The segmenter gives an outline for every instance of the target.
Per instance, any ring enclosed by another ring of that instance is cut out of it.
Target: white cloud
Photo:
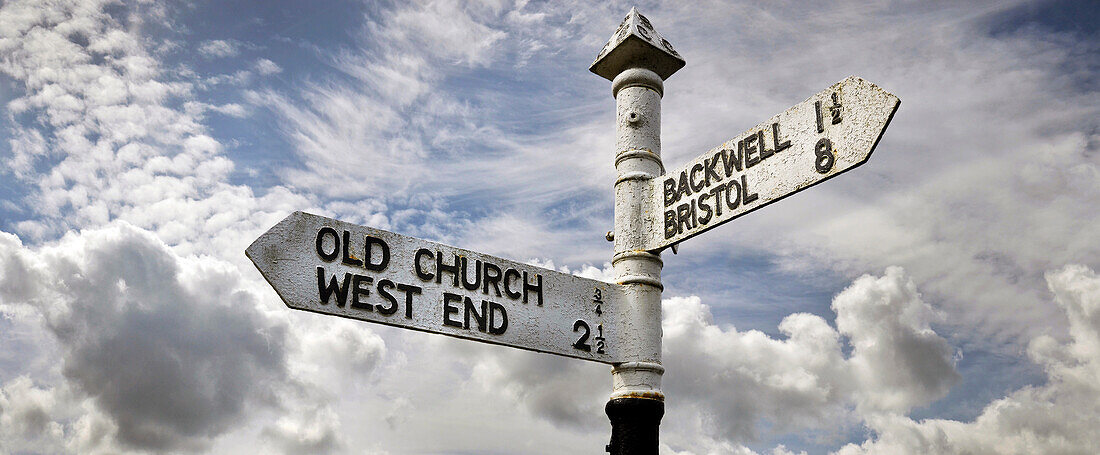
[[[448,60],[472,66],[482,66],[490,63],[497,43],[505,38],[505,33],[485,24],[499,13],[499,8],[481,8],[485,5],[450,0],[444,1],[421,3],[409,8],[400,9],[384,24],[372,26],[372,31],[378,32],[395,41],[398,46],[407,43],[414,46],[421,46],[444,61]]]
[[[15,451],[48,448],[59,451],[63,432],[62,426],[51,418],[57,404],[57,399],[51,391],[35,387],[32,380],[25,376],[20,376],[4,384],[0,391],[0,448]]]
[[[41,128],[20,128],[12,141],[12,155],[4,158],[9,169],[29,190],[22,205],[33,209],[33,217],[13,224],[29,239],[51,239],[72,228],[101,225],[118,218],[152,231],[182,253],[228,251],[230,244],[236,250],[288,211],[314,206],[303,197],[277,187],[257,196],[248,188],[226,184],[235,165],[224,157],[221,143],[210,136],[201,122],[208,109],[233,116],[247,115],[245,106],[231,103],[215,105],[195,101],[191,83],[170,79],[140,44],[139,28],[127,29],[127,21],[140,21],[140,14],[111,16],[92,4],[57,3],[48,8],[36,8],[14,1],[0,9],[0,22],[9,25],[0,47],[0,70],[23,82],[26,94],[12,101],[15,112],[38,117]],[[88,40],[86,47],[68,39],[65,34],[79,32]],[[218,251],[211,242],[225,242]],[[110,58],[99,58],[102,52],[110,52]]]
[[[884,407],[903,413],[942,397],[957,378],[946,341],[928,327],[927,317],[935,311],[920,299],[910,278],[899,268],[889,268],[883,277],[862,276],[832,300],[837,316],[836,330],[819,316],[802,313],[786,316],[777,328],[787,338],[774,340],[758,330],[741,331],[716,325],[707,306],[696,297],[676,297],[665,300],[665,391],[679,403],[667,411],[666,425],[676,429],[667,441],[676,450],[703,450],[698,441],[745,443],[761,436],[761,432],[782,433],[799,430],[837,431]],[[851,353],[845,356],[844,337],[851,343]],[[889,377],[875,374],[889,371]]]
[[[837,315],[837,331],[848,338],[853,348],[851,359],[852,369],[860,386],[856,394],[861,413],[888,411],[904,413],[913,407],[930,403],[944,396],[959,378],[952,361],[953,351],[942,337],[933,331],[929,324],[942,321],[943,316],[922,302],[915,285],[900,268],[890,267],[882,278],[861,277],[833,300],[833,308]]]
[[[231,57],[237,55],[239,52],[239,47],[235,42],[224,40],[208,40],[200,43],[198,50],[200,54],[207,58],[218,58]]]
[[[935,311],[920,299],[911,279],[899,268],[889,268],[882,277],[862,276],[833,300],[839,326],[835,329],[819,316],[802,313],[786,316],[778,327],[784,338],[777,339],[755,330],[742,331],[715,323],[709,307],[696,296],[666,298],[663,303],[664,363],[667,369],[662,386],[668,398],[662,442],[667,453],[749,453],[745,445],[766,434],[814,430],[835,441],[841,428],[853,426],[886,410],[902,414],[941,398],[958,378],[947,343],[927,325]],[[590,428],[603,419],[600,408],[606,400],[607,390],[592,389],[589,384],[607,381],[607,370],[562,359],[530,356],[522,353],[502,353],[496,356],[475,358],[474,378],[490,389],[502,391],[525,409],[564,428]],[[887,377],[870,373],[889,371]],[[852,347],[846,356],[846,343]]]
[[[253,72],[248,70],[239,70],[232,73],[219,74],[205,78],[201,82],[201,86],[204,88],[221,85],[238,86],[243,87],[253,80]]]
[[[1070,327],[1070,341],[1063,343],[1047,335],[1033,338],[1028,348],[1029,357],[1044,368],[1048,381],[1042,385],[1023,388],[989,404],[973,422],[966,422],[938,419],[915,421],[896,414],[880,416],[870,419],[867,425],[876,432],[875,438],[860,445],[851,444],[837,452],[843,455],[901,453],[932,453],[959,454],[1092,453],[1100,443],[1096,430],[1100,421],[1100,354],[1100,279],[1094,271],[1084,266],[1072,265],[1046,275],[1046,279],[1055,301],[1068,319]]]
[[[214,106],[210,106],[211,110],[233,117],[240,118],[245,118],[248,114],[248,110],[242,105],[234,103],[229,103],[227,104]]]
[[[13,136],[9,141],[12,154],[11,158],[7,162],[10,171],[16,178],[29,178],[32,170],[34,161],[39,158],[48,154],[48,150],[45,140],[40,132],[34,129],[22,128],[15,128]]]
[[[339,418],[331,408],[326,407],[281,417],[271,426],[264,430],[264,436],[275,442],[287,454],[299,453],[322,454],[331,452],[340,446],[340,437],[337,432],[339,425]]]
[[[274,62],[270,60],[265,58],[261,58],[255,62],[254,67],[257,72],[262,75],[266,75],[277,74],[283,71],[281,67]]]
[[[333,60],[339,69],[358,80],[348,83],[340,79],[307,85],[294,96],[272,92],[256,92],[249,100],[258,106],[269,108],[281,118],[281,130],[294,145],[305,167],[283,170],[284,179],[298,187],[335,198],[382,197],[426,211],[422,204],[450,199],[472,204],[491,204],[492,217],[505,212],[539,211],[546,202],[581,194],[595,188],[605,189],[613,174],[609,161],[590,151],[613,147],[605,126],[582,122],[584,127],[565,131],[547,131],[529,136],[507,134],[499,122],[481,120],[494,114],[514,115],[479,84],[470,86],[477,92],[467,92],[448,86],[450,76],[461,76],[471,70],[455,65],[455,61],[492,63],[489,54],[512,55],[527,44],[493,38],[502,32],[487,32],[485,23],[499,23],[497,8],[449,2],[403,5],[379,22],[370,22],[364,31],[362,48],[341,51]],[[562,35],[562,31],[552,27],[536,31],[522,25],[506,24],[508,33],[517,33],[526,38]],[[473,46],[454,35],[490,39],[486,44]],[[546,178],[570,174],[570,179]],[[420,33],[421,27],[433,29],[430,33]],[[451,48],[459,44],[461,53]]]

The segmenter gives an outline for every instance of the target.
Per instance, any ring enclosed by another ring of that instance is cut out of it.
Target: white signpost
[[[842,173],[867,161],[900,104],[898,98],[866,80],[851,76],[698,157],[680,168],[652,181],[651,205],[653,216],[646,220],[646,249],[651,251],[674,245],[726,222]]]
[[[296,211],[257,239],[245,252],[289,308],[343,317],[611,364],[620,361],[615,311],[621,304],[621,289],[614,285],[381,230]]]
[[[615,285],[298,211],[292,214],[257,239],[245,252],[287,305],[292,308],[611,364],[613,392],[605,409],[612,424],[611,442],[606,449],[613,454],[657,454],[659,424],[664,411],[661,316],[661,251],[723,223],[858,166],[868,159],[900,103],[899,98],[856,76],[844,80],[704,154],[675,171],[666,173],[660,156],[660,103],[664,93],[663,81],[685,65],[683,59],[642,14],[632,9],[589,69],[612,82],[617,121],[615,203],[614,257]]]

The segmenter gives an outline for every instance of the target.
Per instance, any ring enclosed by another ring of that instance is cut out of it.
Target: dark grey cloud
[[[181,260],[148,234],[126,225],[65,240],[62,247],[36,256],[19,250],[16,245],[5,245],[0,283],[0,300],[8,305],[23,304],[34,306],[45,315],[46,326],[56,336],[62,351],[62,373],[77,391],[94,400],[95,406],[117,426],[117,440],[126,446],[154,451],[203,450],[218,436],[241,424],[251,410],[280,405],[279,391],[288,386],[286,327],[269,320],[257,311],[256,297],[242,289],[238,273],[223,264]]]

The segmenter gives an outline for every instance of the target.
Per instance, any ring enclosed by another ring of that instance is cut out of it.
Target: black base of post
[[[658,400],[639,398],[617,398],[609,401],[606,406],[605,411],[609,418],[612,425],[611,441],[604,449],[612,455],[658,455],[658,450],[660,421],[664,412],[664,402]]]

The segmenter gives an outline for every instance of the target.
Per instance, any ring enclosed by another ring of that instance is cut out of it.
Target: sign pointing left
[[[605,363],[618,363],[622,335],[617,332],[615,312],[623,300],[619,286],[376,229],[297,211],[263,234],[245,252],[288,307],[320,313]]]

